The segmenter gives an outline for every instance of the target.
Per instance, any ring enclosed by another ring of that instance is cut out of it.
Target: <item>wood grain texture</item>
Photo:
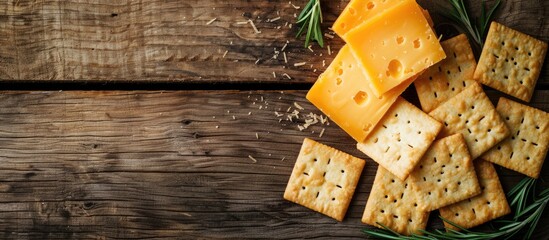
[[[299,131],[296,125],[304,123],[303,117],[292,122],[279,119],[273,111],[284,113],[295,102],[304,107],[301,114],[320,113],[304,99],[305,91],[288,91],[283,93],[275,91],[174,91],[170,92],[148,91],[83,91],[43,92],[3,91],[0,96],[0,239],[122,239],[131,238],[178,239],[201,238],[365,238],[360,230],[368,226],[359,223],[371,187],[377,165],[356,149],[354,141],[335,125],[315,125],[305,131]],[[366,159],[366,166],[344,221],[339,223],[330,218],[284,200],[282,196],[304,136]],[[505,189],[509,190],[523,176],[497,167]],[[549,112],[549,91],[536,91],[531,105]],[[536,231],[535,239],[547,239],[549,229],[541,227]],[[430,226],[441,226],[435,212],[431,214]],[[549,176],[549,169],[546,163],[540,175],[545,181]],[[404,94],[409,101],[417,102],[412,90]],[[541,219],[540,226],[549,225],[549,218],[546,213]],[[489,92],[491,98],[494,102],[500,94]],[[321,128],[325,128],[324,136],[318,137]],[[247,155],[257,158],[256,164]]]
[[[298,27],[286,25],[295,21],[294,15],[301,11],[285,0],[256,1],[244,0],[225,1],[203,0],[170,1],[166,0],[137,1],[121,0],[112,1],[108,0],[87,1],[73,0],[64,1],[54,0],[5,0],[0,5],[0,79],[8,80],[73,81],[106,81],[129,82],[134,81],[157,82],[241,82],[312,83],[325,67],[323,63],[329,64],[335,55],[328,55],[326,50],[315,45],[313,53],[302,47],[303,41],[294,38]],[[537,0],[504,1],[496,20],[506,25],[534,36],[545,41],[549,41],[549,23],[546,18],[549,13],[549,1]],[[349,0],[323,1],[324,29],[329,28]],[[441,1],[417,0],[421,5],[430,10],[439,25],[436,29],[444,29],[443,21],[438,14],[446,3]],[[549,68],[545,66],[538,85],[546,89],[549,83]],[[326,39],[334,53],[344,44],[337,36],[332,39]],[[470,9],[478,17],[481,0],[469,0]],[[288,44],[285,50],[288,60],[286,64],[282,53],[274,60],[275,49],[280,52],[287,40]],[[252,19],[262,34],[255,34],[250,24],[237,24]],[[296,6],[304,6],[307,0],[296,0],[291,2]],[[295,67],[293,63],[308,62],[305,66]],[[292,79],[285,78],[282,73],[287,73]],[[278,17],[278,21],[273,22],[267,21]],[[206,24],[213,19],[217,19],[212,24]]]

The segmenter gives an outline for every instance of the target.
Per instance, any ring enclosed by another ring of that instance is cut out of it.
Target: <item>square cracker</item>
[[[475,79],[488,86],[520,99],[529,102],[531,98],[538,78],[540,74],[543,63],[547,50],[547,43],[536,39],[530,36],[514,30],[496,22],[492,22],[487,37],[477,68],[474,74]]]
[[[410,182],[413,188],[417,193],[419,208],[424,211],[432,211],[474,196],[480,194],[481,190],[476,175],[473,164],[464,139],[461,134],[456,134],[436,141],[427,152],[410,175]]]
[[[475,159],[495,145],[507,137],[510,133],[506,125],[495,109],[491,102],[483,91],[481,86],[475,82],[460,93],[444,103],[428,114],[432,117],[445,124],[441,132],[441,137],[448,136],[457,133],[461,133],[465,139],[472,158]]]
[[[497,174],[495,169],[492,163],[480,159],[474,160],[474,165],[482,192],[481,194],[446,207],[439,209],[441,216],[446,219],[464,228],[471,228],[487,222],[510,213],[511,211]],[[459,229],[450,224],[445,222],[445,228],[457,230]]]
[[[405,180],[434,140],[442,127],[443,125],[404,99],[400,97],[397,100],[377,125],[370,135],[361,143],[357,143],[357,148],[400,179]]]
[[[420,234],[420,230],[425,229],[429,216],[429,212],[425,211],[420,211],[418,207],[418,200],[415,193],[412,189],[408,182],[410,180],[402,181],[381,166],[379,166],[377,172],[366,206],[361,222],[378,227],[383,227],[377,223],[380,223],[401,234],[409,235],[413,233]]]
[[[440,43],[441,44],[447,56],[447,58],[428,69],[421,75],[417,79],[414,83],[420,102],[422,109],[426,112],[430,112],[442,103],[446,101],[459,93],[465,88],[474,82],[473,76],[476,66],[476,61],[472,50],[468,40],[465,34],[462,34]]]
[[[511,132],[511,136],[506,139],[482,156],[483,158],[491,162],[524,174],[533,178],[538,178],[549,148],[549,113],[509,100],[505,98],[500,98],[496,109],[505,121]]]
[[[325,145],[321,144],[310,139],[305,138],[284,194],[284,199],[288,200],[329,216],[339,221],[342,221],[349,205],[364,166],[365,161]]]

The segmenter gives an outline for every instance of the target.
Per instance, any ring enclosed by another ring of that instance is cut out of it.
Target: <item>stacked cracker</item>
[[[530,101],[547,49],[548,44],[494,22],[491,26],[478,66],[466,36],[460,35],[441,43],[448,58],[428,69],[414,82],[423,111],[399,97],[364,140],[357,143],[357,148],[380,164],[361,221],[379,227],[387,227],[401,234],[420,234],[426,225],[430,212],[438,209],[443,217],[464,228],[471,228],[507,214],[511,211],[492,162],[534,178],[538,177],[549,147],[549,114],[502,97],[495,108],[484,92],[480,82],[524,101]],[[298,203],[341,221],[349,204],[364,164],[362,160],[310,140],[306,138],[284,196],[288,200]],[[459,230],[455,226],[445,223],[446,228]]]

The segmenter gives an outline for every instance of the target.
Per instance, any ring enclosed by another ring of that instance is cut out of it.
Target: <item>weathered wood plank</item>
[[[361,157],[367,157],[355,149],[354,141],[333,124],[317,125],[300,132],[296,126],[303,123],[303,116],[293,123],[275,116],[274,111],[283,113],[296,102],[305,108],[301,113],[320,113],[304,99],[305,91],[288,91],[283,93],[275,91],[180,91],[164,92],[134,91],[104,92],[98,91],[30,92],[12,91],[0,93],[0,220],[1,239],[73,239],[148,238],[187,239],[193,237],[218,238],[355,238],[364,237],[359,230],[367,226],[359,223],[370,190],[377,165],[369,159],[346,217],[341,223],[282,199],[283,192],[304,137],[309,137]],[[531,105],[549,112],[549,91],[537,91]],[[507,190],[523,176],[498,167],[504,186]],[[536,231],[536,238],[546,238],[549,230],[542,227]],[[548,214],[542,217],[540,227],[549,224]],[[544,180],[549,177],[547,163],[541,175]],[[432,220],[429,226],[440,226],[439,220]],[[321,128],[325,128],[324,136],[318,137]],[[495,100],[498,95],[490,92],[491,99]],[[256,164],[249,158],[248,154],[258,160]],[[407,98],[412,99],[414,94],[407,94]]]
[[[130,81],[237,82],[278,82],[282,83],[313,82],[324,67],[323,61],[329,64],[335,55],[328,56],[326,49],[314,48],[314,52],[304,49],[302,41],[294,39],[297,26],[288,27],[295,21],[294,14],[300,12],[285,0],[259,1],[238,0],[232,1],[198,0],[176,1],[153,0],[149,1],[108,0],[86,1],[56,1],[6,0],[0,6],[0,79],[13,80]],[[546,19],[549,2],[537,0],[503,1],[497,20],[509,26],[530,34],[545,41],[549,41],[549,24]],[[348,1],[323,1],[326,29],[331,25]],[[436,13],[441,11],[443,2],[420,0],[421,4],[432,12],[436,19],[441,19]],[[336,36],[334,39],[325,39],[335,53],[344,43]],[[545,67],[539,83],[546,88],[549,81],[549,68]],[[262,33],[256,35],[249,24],[237,24],[251,18]],[[282,53],[274,60],[275,49],[279,51],[289,41],[285,50],[288,60],[286,64]],[[470,9],[477,14],[481,0],[470,0]],[[297,6],[304,6],[306,0],[291,1]],[[307,62],[306,66],[294,67],[298,62]],[[292,79],[285,78],[282,73],[287,73]],[[212,24],[206,24],[213,19],[217,19]],[[267,21],[279,17],[279,21]]]

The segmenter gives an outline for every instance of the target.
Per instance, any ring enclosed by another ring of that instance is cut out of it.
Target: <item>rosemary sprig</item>
[[[514,211],[514,216],[510,219],[498,220],[494,223],[500,225],[499,227],[490,232],[477,232],[462,228],[448,220],[441,217],[442,220],[460,229],[460,231],[452,230],[445,231],[440,229],[437,229],[431,232],[427,231],[422,231],[423,235],[414,234],[410,236],[406,236],[399,234],[380,224],[384,229],[377,230],[367,229],[362,230],[368,235],[384,239],[404,240],[445,239],[464,239],[485,240],[497,238],[507,239],[518,238],[517,234],[525,229],[527,234],[523,235],[523,239],[530,239],[543,213],[545,208],[549,202],[549,188],[542,191],[539,195],[535,196],[536,184],[536,180],[531,178],[526,178],[520,181],[507,195],[507,198],[510,199],[510,204]]]
[[[323,21],[321,8],[320,4],[320,0],[310,0],[299,15],[296,24],[300,25],[300,29],[295,37],[298,38],[307,30],[304,47],[305,45],[306,49],[311,41],[315,41],[322,47],[324,46],[323,35],[322,36],[321,24]]]
[[[482,50],[487,29],[495,12],[500,5],[502,0],[496,0],[496,1],[490,10],[486,11],[486,5],[484,1],[482,2],[481,13],[480,19],[475,23],[470,17],[468,13],[465,5],[464,0],[448,0],[451,5],[451,9],[447,9],[447,11],[442,12],[443,15],[450,19],[455,23],[457,27],[463,30],[473,39],[475,44]]]

